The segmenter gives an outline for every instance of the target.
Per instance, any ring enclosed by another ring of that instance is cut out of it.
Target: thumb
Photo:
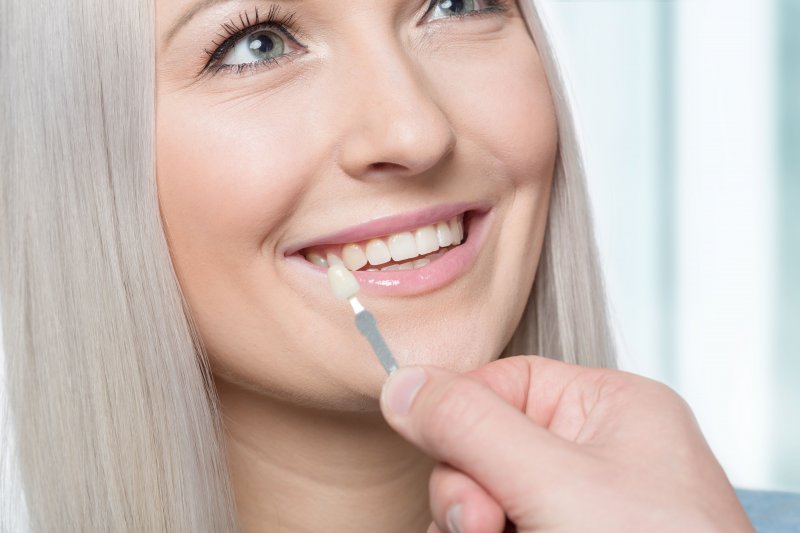
[[[563,478],[566,466],[574,466],[579,455],[577,445],[556,436],[536,424],[517,408],[512,406],[481,381],[432,366],[418,367],[401,367],[394,372],[384,385],[381,396],[381,409],[387,421],[398,433],[437,460],[445,462],[468,475],[488,491],[512,519],[530,516],[530,505],[553,488],[557,481]],[[512,391],[505,392],[512,396],[519,396]]]

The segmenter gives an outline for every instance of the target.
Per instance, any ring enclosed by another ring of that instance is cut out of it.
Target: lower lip
[[[360,289],[364,294],[384,296],[408,296],[426,293],[446,286],[467,272],[475,260],[486,236],[493,214],[493,210],[485,213],[471,213],[467,230],[467,241],[447,252],[439,258],[420,268],[410,270],[378,271],[357,271],[353,272],[360,285]],[[327,283],[327,270],[314,265],[301,256],[295,254],[285,258],[293,265],[318,276],[322,282]]]

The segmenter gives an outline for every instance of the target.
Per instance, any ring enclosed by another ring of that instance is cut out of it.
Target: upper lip
[[[442,204],[414,211],[376,218],[364,223],[351,226],[310,240],[290,244],[284,253],[285,257],[291,255],[303,249],[315,246],[344,244],[364,241],[370,239],[413,229],[440,221],[446,220],[463,213],[474,210],[481,211],[488,210],[489,207],[486,202],[459,202],[461,203]]]

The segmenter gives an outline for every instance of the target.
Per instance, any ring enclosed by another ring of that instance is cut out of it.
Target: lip
[[[377,218],[367,222],[349,227],[314,239],[290,244],[283,252],[283,255],[289,257],[301,250],[314,246],[335,245],[359,242],[413,229],[451,218],[467,211],[487,212],[491,206],[485,202],[463,202],[436,206],[391,216]]]
[[[468,239],[460,245],[450,250],[438,259],[420,268],[411,270],[377,271],[354,271],[353,273],[360,285],[360,291],[366,294],[380,296],[409,296],[421,294],[441,288],[453,282],[467,272],[474,262],[483,244],[494,217],[494,210],[480,210],[467,208],[468,213],[466,233]],[[317,278],[320,283],[327,284],[327,270],[311,263],[295,253],[285,257],[292,268]],[[367,229],[375,226],[362,225],[325,237],[339,239],[343,234],[349,239],[355,235],[363,240],[375,236],[387,235],[384,233],[375,234]],[[397,227],[402,229],[391,229],[389,233],[406,230],[451,216],[445,213],[439,218],[430,219],[427,215],[421,218],[422,222],[413,224],[404,222]],[[338,241],[318,241],[292,249],[299,250],[309,246],[321,244],[339,244]],[[396,225],[400,217],[395,217],[389,221]],[[446,212],[455,215],[465,211],[459,210]],[[362,233],[345,233],[356,229]],[[365,231],[370,231],[366,237],[361,238]]]

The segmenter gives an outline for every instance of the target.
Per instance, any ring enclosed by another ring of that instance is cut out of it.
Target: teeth
[[[453,241],[452,234],[449,226],[447,222],[441,222],[436,225],[436,231],[439,247],[445,247],[451,245]]]
[[[409,232],[404,232],[390,236],[388,243],[391,254],[393,260],[397,261],[401,261],[415,257],[418,255],[414,236]]]
[[[324,268],[328,268],[328,261],[319,254],[312,252],[306,257],[308,261],[316,265]]]
[[[463,231],[462,226],[460,221],[456,219],[449,220],[449,225],[452,236],[452,244],[460,244],[463,237]]]
[[[417,255],[424,255],[438,250],[439,244],[434,226],[430,225],[419,229],[415,232],[415,239]]]
[[[358,270],[367,264],[367,258],[360,246],[357,244],[346,244],[342,250],[342,259],[346,267],[350,270]]]
[[[341,258],[335,254],[331,253],[327,253],[327,262],[330,266],[337,265],[342,265],[344,264]]]
[[[392,265],[379,269],[383,271],[410,270],[420,268],[430,263],[432,259],[426,258],[406,262],[399,264]],[[378,270],[376,269],[367,269],[370,270]]]
[[[383,271],[404,270],[423,267],[442,255],[448,250],[436,251],[442,248],[458,245],[463,241],[464,235],[462,214],[449,220],[421,227],[415,230],[396,233],[383,238],[375,238],[365,242],[344,244],[340,249],[333,246],[320,247],[306,255],[306,259],[314,265],[325,268],[335,265],[343,265],[350,271],[361,270],[377,271],[379,265],[383,265],[393,260],[398,263],[379,269]],[[418,256],[426,256],[415,261]]]
[[[368,262],[372,265],[378,265],[390,262],[392,258],[387,244],[383,239],[373,239],[368,242],[366,246],[366,255]]]

